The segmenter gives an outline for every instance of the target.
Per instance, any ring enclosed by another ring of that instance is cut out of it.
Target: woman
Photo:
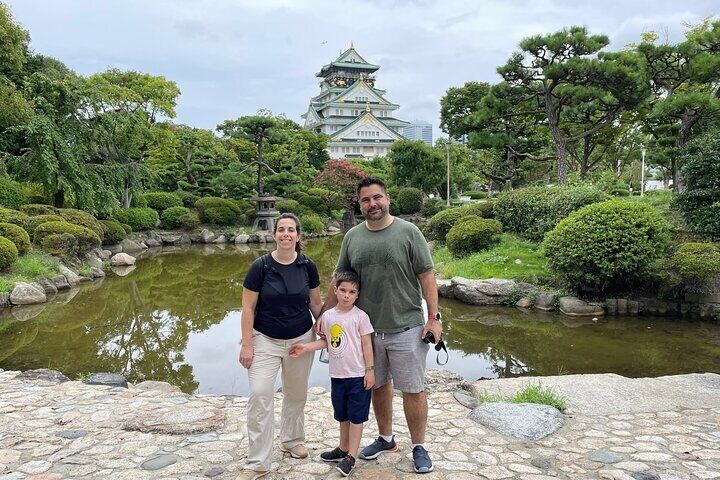
[[[289,357],[289,349],[295,342],[307,343],[315,340],[311,312],[318,318],[322,305],[317,268],[314,263],[301,254],[300,223],[295,215],[284,213],[277,219],[274,235],[277,249],[253,262],[244,280],[242,302],[243,307],[241,319],[242,339],[239,361],[248,371],[250,390],[247,423],[249,446],[245,467],[238,479],[253,480],[269,473],[274,437],[274,385],[280,368],[283,396],[279,450],[290,453],[294,458],[305,458],[309,454],[304,444],[304,408],[306,401],[309,374],[313,360],[312,354],[299,359]]]

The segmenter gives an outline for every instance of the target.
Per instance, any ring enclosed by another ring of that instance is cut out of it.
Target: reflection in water
[[[64,294],[57,301],[41,306],[0,310],[0,368],[11,370],[54,368],[73,378],[83,373],[106,371],[123,373],[131,383],[149,379],[166,381],[179,386],[183,391],[222,394],[247,394],[247,378],[237,363],[242,283],[250,263],[265,251],[260,247],[206,246],[150,252],[137,262],[137,268],[125,276],[112,276]],[[678,373],[720,371],[720,329],[715,325],[653,319],[576,320],[556,314],[530,313],[510,308],[479,308],[444,299],[441,303],[451,360],[446,366],[470,379],[518,376],[612,372],[628,376],[654,376]],[[321,289],[327,286],[339,249],[340,237],[309,242],[306,254],[317,262],[322,280]],[[327,366],[316,362],[310,384],[329,386]],[[435,351],[430,349],[427,366],[435,366]]]

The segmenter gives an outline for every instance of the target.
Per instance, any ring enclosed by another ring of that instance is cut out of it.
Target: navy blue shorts
[[[369,416],[369,410],[371,399],[371,389],[366,390],[364,387],[364,377],[353,377],[351,378],[331,378],[331,397],[334,413],[334,418],[339,422],[349,421],[354,424],[360,424],[366,422]]]

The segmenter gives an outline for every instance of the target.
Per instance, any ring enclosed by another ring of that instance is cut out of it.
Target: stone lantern
[[[252,225],[252,231],[266,231],[273,232],[274,230],[276,218],[281,214],[275,207],[275,204],[278,198],[274,196],[262,194],[249,200],[255,203],[255,218]]]

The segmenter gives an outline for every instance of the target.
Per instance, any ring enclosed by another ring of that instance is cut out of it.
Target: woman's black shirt
[[[294,262],[286,266],[274,260],[269,253],[253,261],[242,285],[246,288],[260,294],[256,306],[253,328],[266,336],[277,339],[292,339],[300,336],[312,328],[312,318],[309,308],[309,291],[321,285],[316,264],[300,253]]]

